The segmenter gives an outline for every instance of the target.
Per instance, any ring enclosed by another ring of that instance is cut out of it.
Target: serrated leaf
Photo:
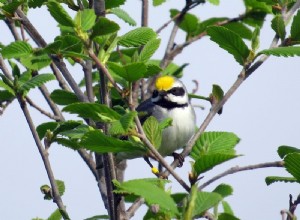
[[[221,26],[212,26],[207,28],[207,33],[210,37],[211,40],[217,43],[220,47],[224,49],[229,53],[233,55],[235,59],[240,65],[244,65],[246,62],[249,55],[250,51],[247,46],[239,35]]]
[[[120,6],[124,4],[126,0],[115,0],[113,1],[109,0],[105,0],[105,8],[108,9],[115,8]]]
[[[49,220],[61,220],[62,218],[62,216],[59,209],[57,209],[46,219]]]
[[[202,155],[215,154],[219,153],[224,154],[234,155],[235,153],[234,147],[236,146],[240,139],[233,133],[229,132],[204,132],[196,142],[196,143],[191,152],[190,156],[195,160],[196,160],[200,159]]]
[[[100,36],[104,35],[111,34],[118,31],[120,28],[118,24],[108,19],[103,17],[99,17],[98,21],[97,21],[93,27],[93,31],[91,37],[91,38],[95,38],[96,36]]]
[[[291,153],[287,155],[286,155],[284,159],[284,166],[289,173],[299,181],[300,181],[300,153]]]
[[[262,2],[254,0],[244,0],[244,1],[247,11],[251,10],[256,11],[261,11],[267,13],[272,13],[272,9],[271,5],[269,5],[264,2]]]
[[[79,100],[75,94],[69,91],[57,89],[58,90],[54,90],[50,95],[50,97],[56,104],[61,105],[68,105],[74,103],[79,102]]]
[[[152,39],[148,41],[145,45],[140,53],[140,61],[148,61],[153,55],[159,47],[161,40],[159,39]]]
[[[145,149],[140,147],[140,146],[135,145],[129,141],[124,141],[120,140],[117,138],[110,137],[104,134],[101,131],[97,130],[93,130],[95,131],[90,131],[85,134],[82,138],[80,142],[80,145],[84,148],[88,150],[90,150],[97,153],[106,153],[110,152],[114,153],[123,152],[128,152],[132,153],[135,152],[140,153],[141,156],[145,153]]]
[[[146,73],[144,74],[144,78],[148,78],[157,74],[161,72],[162,70],[158,65],[152,64],[151,63],[146,65],[147,69]]]
[[[176,204],[170,195],[161,188],[159,187],[160,183],[158,182],[162,180],[152,179],[134,179],[136,180],[131,180],[121,183],[114,181],[114,183],[117,188],[117,192],[128,193],[136,195],[144,198],[147,203],[147,204],[151,205],[155,204],[160,206],[159,207],[165,211],[171,212],[174,216],[174,214],[178,214],[178,210]]]
[[[7,1],[1,8],[1,12],[2,10],[3,14],[10,14],[8,15],[13,16],[13,13],[17,10],[19,6],[23,4],[26,1],[24,0],[16,0],[9,2]]]
[[[269,185],[276,182],[280,182],[291,183],[298,182],[299,184],[299,182],[296,178],[292,177],[285,177],[273,176],[269,176],[267,177],[266,177],[265,181],[267,185]]]
[[[89,131],[93,130],[92,128],[86,125],[82,124],[79,125],[72,129],[64,131],[59,132],[60,135],[67,137],[71,139],[78,139],[82,138],[83,135]]]
[[[218,193],[202,192],[197,192],[197,197],[195,203],[195,208],[193,214],[194,216],[199,215],[200,215],[207,210],[211,208],[217,204],[222,200],[222,198]]]
[[[117,120],[119,120],[121,116],[117,112],[105,105],[96,103],[73,103],[63,108],[63,111],[78,115],[79,117],[86,118],[90,118],[95,121],[104,122],[111,122]]]
[[[222,206],[224,211],[224,213],[232,215],[234,215],[234,213],[231,207],[228,202],[227,202],[223,200],[222,202]]]
[[[31,89],[42,86],[44,84],[49,81],[54,80],[56,79],[54,75],[52,74],[41,74],[33,77],[28,81],[21,85],[20,90],[23,92],[27,92]]]
[[[218,220],[240,220],[240,219],[230,214],[226,213],[220,213],[222,214],[218,215]]]
[[[109,133],[113,135],[126,134],[130,128],[132,128],[135,116],[137,115],[137,112],[133,111],[135,112],[129,112],[124,115],[122,115],[119,121],[114,121],[111,125],[109,129]]]
[[[207,1],[214,5],[219,5],[220,4],[220,0],[209,0]]]
[[[29,0],[28,3],[29,8],[35,8],[39,7],[39,8],[46,2],[48,1],[46,0]]]
[[[6,90],[0,90],[0,103],[7,101],[11,101],[15,96]]]
[[[199,159],[197,159],[194,165],[194,168],[197,173],[197,174],[201,174],[211,169],[216,166],[229,160],[233,159],[237,157],[237,155],[222,153],[224,154],[218,153],[214,153],[216,154],[210,154],[201,156]]]
[[[21,63],[27,68],[31,70],[40,70],[48,66],[49,66],[52,61],[50,57],[46,54],[38,55],[30,54],[29,56],[25,56],[20,58]]]
[[[219,185],[212,191],[219,194],[223,197],[221,198],[223,198],[227,197],[231,195],[232,195],[233,191],[233,189],[230,185],[226,184],[221,184]]]
[[[271,55],[281,57],[289,57],[300,56],[300,47],[296,47],[291,46],[287,47],[280,47],[274,48],[263,50],[258,53],[258,55],[264,54],[267,55]]]
[[[19,58],[23,57],[28,56],[32,53],[32,49],[31,45],[26,42],[22,41],[16,41],[11,43],[5,47],[0,51],[3,57],[4,58],[8,59],[15,58]]]
[[[233,22],[229,23],[223,26],[230,30],[234,32],[244,39],[251,40],[252,36],[252,32],[251,29],[248,28],[245,24],[238,22]]]
[[[5,83],[5,82],[0,80],[0,88],[3,88],[4,89],[12,95],[14,96],[15,94],[14,90],[10,87],[11,86]],[[4,76],[2,75],[0,74],[0,76]]]
[[[291,36],[292,40],[297,41],[299,41],[300,39],[300,28],[299,30],[300,24],[300,11],[298,10],[297,14],[293,17],[293,21],[291,27]]]
[[[271,26],[272,28],[279,37],[280,37],[280,38],[282,42],[285,38],[286,34],[285,25],[282,15],[277,15],[272,19]]]
[[[69,148],[73,150],[79,150],[81,147],[78,142],[77,140],[68,139],[64,138],[56,138],[52,141],[55,142],[65,147]]]
[[[52,0],[50,0],[47,2],[47,6],[48,10],[54,19],[60,24],[64,26],[70,27],[74,27],[75,26],[73,21],[72,19],[62,6],[56,1]]]
[[[58,127],[59,123],[57,122],[45,122],[47,123],[43,123],[38,126],[37,126],[36,130],[38,134],[40,139],[43,139],[45,137],[47,130],[52,131],[56,129]]]
[[[125,22],[132,26],[136,26],[136,22],[135,21],[127,12],[120,8],[112,8],[109,12],[115,15],[121,19]]]
[[[291,153],[300,153],[300,149],[294,147],[288,146],[282,145],[284,146],[280,146],[277,151],[279,156],[283,159],[285,156]]]
[[[67,120],[69,121],[64,121],[60,122],[58,127],[54,130],[53,131],[53,135],[56,136],[62,132],[68,131],[78,127],[79,126],[83,124],[81,123],[83,122],[79,121]]]
[[[178,26],[180,26],[178,27],[189,34],[187,35],[193,35],[193,33],[195,33],[198,28],[198,24],[199,22],[198,18],[194,15],[190,13],[185,13],[183,18],[180,22]],[[170,11],[171,17],[172,18],[181,12],[175,9],[171,9]]]
[[[76,15],[74,22],[76,27],[82,29],[80,30],[86,31],[90,30],[94,25],[96,20],[96,16],[94,10],[92,9],[84,9],[83,11],[79,10]]]
[[[143,124],[143,129],[148,139],[151,143],[152,144],[157,148],[159,148],[161,144],[162,138],[162,131],[160,128],[159,123],[155,117],[151,116],[147,118],[147,119]]]
[[[125,75],[121,75],[123,78],[130,82],[133,82],[138,80],[139,79],[143,78],[145,74],[147,71],[147,66],[142,62],[138,62],[134,63],[128,64],[124,66],[124,69],[126,73]]]
[[[65,185],[63,181],[59,180],[55,180],[59,193],[60,197],[61,196],[64,194],[65,190]]]
[[[155,31],[154,32],[151,28],[146,27],[142,27],[138,28],[128,32],[119,38],[118,44],[127,47],[136,47],[144,45],[150,40],[154,38],[156,38],[157,35]]]

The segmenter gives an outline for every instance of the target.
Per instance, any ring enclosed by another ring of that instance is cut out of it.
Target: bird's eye
[[[152,96],[152,98],[156,98],[158,95],[159,94],[157,90],[154,90]]]
[[[181,87],[175,87],[173,88],[172,88],[169,92],[174,95],[177,96],[183,96],[185,92],[183,88]]]

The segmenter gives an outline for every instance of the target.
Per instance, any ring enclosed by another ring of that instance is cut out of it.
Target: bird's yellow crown
[[[167,91],[168,90],[171,88],[172,88],[173,84],[174,84],[175,80],[173,77],[169,76],[164,76],[157,78],[157,79],[155,83],[156,89],[160,91],[163,90]]]

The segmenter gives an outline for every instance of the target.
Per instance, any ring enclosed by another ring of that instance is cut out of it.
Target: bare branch
[[[232,174],[243,171],[258,169],[264,168],[275,167],[283,167],[283,162],[281,161],[277,161],[273,162],[270,162],[258,164],[245,166],[243,167],[236,166],[231,168],[224,172],[218,175],[217,175],[211,179],[204,183],[199,187],[199,190],[201,190],[210,184],[217,180],[230,174]]]
[[[126,212],[126,216],[128,220],[129,219],[132,218],[137,210],[144,204],[145,200],[142,198],[138,198],[128,209]]]
[[[64,219],[70,219],[70,217],[69,217],[58,190],[53,172],[51,166],[48,156],[48,152],[44,149],[35,127],[32,120],[31,116],[29,112],[25,101],[22,96],[17,96],[21,108],[26,119],[34,139],[39,152],[43,161],[51,186],[52,190],[53,200],[57,205]]]
[[[38,111],[42,114],[50,118],[51,119],[55,120],[59,120],[60,118],[55,116],[48,112],[43,109],[36,104],[28,97],[24,98],[26,99],[27,103]]]

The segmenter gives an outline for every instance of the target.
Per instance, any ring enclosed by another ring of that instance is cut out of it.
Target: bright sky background
[[[203,176],[203,182],[233,166],[240,166],[280,160],[276,152],[279,145],[284,145],[299,147],[299,133],[300,129],[299,104],[300,62],[299,58],[279,58],[271,57],[242,85],[224,107],[223,114],[214,118],[208,129],[214,131],[232,131],[242,139],[235,150],[244,156],[217,167]],[[16,220],[37,217],[46,218],[56,209],[56,205],[50,201],[44,201],[42,195],[39,190],[40,186],[49,182],[41,159],[18,103],[14,101],[0,118],[1,131],[0,136],[1,140],[0,169],[1,182],[0,192],[2,203],[0,210],[2,219]],[[290,193],[296,198],[299,192],[299,185],[278,183],[266,186],[264,179],[268,175],[289,176],[282,168],[270,168],[265,170],[248,171],[228,176],[216,182],[205,189],[209,191],[221,183],[230,184],[234,189],[234,195],[227,199],[235,212],[236,216],[243,220],[262,219],[281,219],[280,210],[288,208],[288,202]],[[92,175],[77,153],[61,146],[53,145],[50,150],[50,158],[56,179],[65,180],[66,190],[63,200],[72,219],[78,220],[100,214],[106,214],[103,206],[96,183]],[[190,92],[194,86],[191,80],[196,79],[200,84],[199,95],[207,96],[210,92],[213,84],[219,84],[226,92],[233,83],[241,70],[241,66],[235,62],[232,56],[220,48],[214,43],[205,38],[185,49],[176,59],[177,64],[191,63],[186,69],[183,80]],[[206,4],[191,11],[202,20],[212,16],[219,17],[226,16],[234,18],[245,11],[241,0],[221,1],[221,5],[217,7]],[[48,42],[52,42],[59,33],[54,21],[50,16],[48,11],[44,8],[29,11],[29,18]],[[169,8],[175,8],[180,10],[183,6],[184,1],[169,0],[166,4],[157,8],[150,7],[149,26],[156,29],[169,19]],[[126,179],[153,177],[147,164],[141,159],[136,159],[129,162],[129,167],[126,174]],[[271,18],[267,16],[267,21],[261,33],[261,49],[267,49],[275,35],[269,26]],[[140,24],[140,1],[130,0],[123,8]],[[164,52],[171,26],[161,33],[162,43],[154,58],[161,59]],[[197,124],[200,125],[211,107],[203,101],[193,101],[194,104],[200,104],[206,106],[205,110],[197,109]],[[0,41],[6,43],[12,38],[2,21],[0,27],[1,32]],[[41,115],[36,111],[31,110],[36,125],[49,120]],[[187,161],[182,169],[175,169],[187,182],[187,173],[191,169]],[[44,101],[37,90],[30,93],[31,98],[41,105]],[[72,73],[78,81],[82,76],[81,67],[72,68]],[[172,185],[172,192],[184,191],[175,181]],[[131,27],[121,21],[121,33],[127,32]],[[181,43],[184,38],[183,33],[176,38],[176,43]],[[141,219],[145,208],[132,219]],[[45,73],[50,70],[45,70],[40,72]],[[55,84],[49,84],[54,88]]]

